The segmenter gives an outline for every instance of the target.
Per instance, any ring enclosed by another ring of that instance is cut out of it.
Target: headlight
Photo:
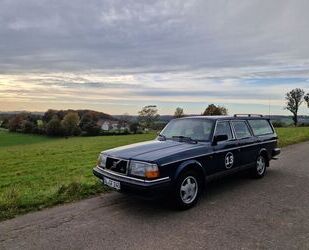
[[[145,162],[135,161],[131,161],[130,164],[130,174],[133,175],[143,177],[147,177],[145,178],[151,179],[159,177],[159,170],[157,165]]]
[[[97,165],[102,168],[105,168],[106,166],[106,164],[107,156],[103,154],[100,154],[98,158]]]

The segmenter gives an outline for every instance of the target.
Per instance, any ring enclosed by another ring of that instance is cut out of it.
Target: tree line
[[[98,123],[99,120],[111,120],[115,121],[116,120],[119,128],[125,125],[128,129],[121,131],[121,134],[136,133],[151,130],[161,130],[166,124],[166,122],[160,120],[160,116],[157,107],[154,105],[149,105],[143,107],[138,113],[137,119],[133,119],[133,117],[127,114],[122,115],[116,119],[113,116],[100,112],[89,110],[56,110],[50,109],[42,115],[34,114],[26,112],[10,115],[2,115],[0,118],[0,127],[8,129],[11,132],[16,132],[32,134],[38,134],[52,136],[61,136],[98,135],[107,134],[107,132],[103,132],[101,127]],[[210,104],[201,115],[227,115],[227,109],[223,107]],[[175,111],[174,117],[179,118],[185,116],[183,109],[179,107]],[[115,133],[120,134],[120,129],[118,132],[108,133],[109,134]]]
[[[44,134],[50,136],[77,136],[82,134],[87,135],[100,135],[101,127],[97,123],[99,119],[114,119],[110,115],[100,112],[89,110],[53,110],[51,109],[47,111],[43,115],[39,115],[26,112],[10,115],[4,116],[0,125],[0,127],[8,129],[11,132],[16,132],[36,134]]]
[[[54,110],[50,109],[42,115],[27,113],[22,113],[7,117],[2,117],[2,121],[0,121],[0,127],[6,128],[13,132],[17,132],[39,134],[43,134],[51,136],[68,136],[91,135],[98,135],[102,134],[102,130],[98,122],[100,119],[107,120],[117,120],[110,115],[100,112],[89,110]],[[127,123],[129,129],[121,132],[125,134],[130,133],[137,133],[151,129],[156,130],[162,129],[167,123],[160,121],[160,116],[156,105],[149,105],[143,107],[138,113],[137,119],[135,121],[130,115],[125,114],[117,118],[118,126],[120,127]],[[309,93],[305,94],[305,90],[298,88],[292,90],[285,95],[286,104],[285,109],[289,110],[293,115],[293,121],[296,127],[298,123],[298,112],[301,105],[306,102],[309,109]],[[228,115],[228,110],[224,107],[219,105],[211,104],[200,114],[205,116],[222,115]],[[174,118],[180,118],[186,116],[182,107],[177,107],[174,113]]]

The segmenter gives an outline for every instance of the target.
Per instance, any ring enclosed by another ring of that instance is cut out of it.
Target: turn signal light
[[[153,179],[159,177],[159,170],[148,170],[148,171],[146,170],[145,174],[146,178],[151,179]]]

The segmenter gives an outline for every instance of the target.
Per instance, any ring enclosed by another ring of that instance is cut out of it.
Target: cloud
[[[283,93],[294,87],[308,88],[309,70],[308,66],[309,50],[308,44],[309,36],[308,30],[309,20],[306,12],[309,6],[309,1],[289,0],[283,2],[279,0],[263,1],[229,0],[207,1],[202,0],[180,1],[112,0],[94,1],[1,0],[0,8],[0,98],[17,102],[24,98],[34,103],[43,99],[54,101],[66,98],[68,104],[73,100],[82,106],[102,101],[119,100],[134,103],[136,110],[148,100],[158,102],[182,102],[199,103],[213,101],[227,103],[239,103],[254,102],[258,105],[271,98],[276,106],[284,105]],[[120,105],[117,112],[122,112]]]

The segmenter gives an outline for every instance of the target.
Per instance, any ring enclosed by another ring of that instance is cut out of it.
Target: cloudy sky
[[[269,110],[275,114],[289,114],[284,109],[284,94],[293,88],[300,87],[309,92],[309,1],[305,0],[181,0],[160,1],[138,0],[76,0],[72,1],[48,0],[0,0],[0,110],[20,110],[43,111],[49,108],[61,109],[72,108],[89,108],[113,114],[129,113],[134,114],[145,104],[157,105],[161,114],[171,114],[177,106],[183,107],[186,113],[201,113],[209,103],[224,105],[232,113],[242,113],[247,112],[268,114]],[[309,109],[302,105],[301,114],[309,114]]]

